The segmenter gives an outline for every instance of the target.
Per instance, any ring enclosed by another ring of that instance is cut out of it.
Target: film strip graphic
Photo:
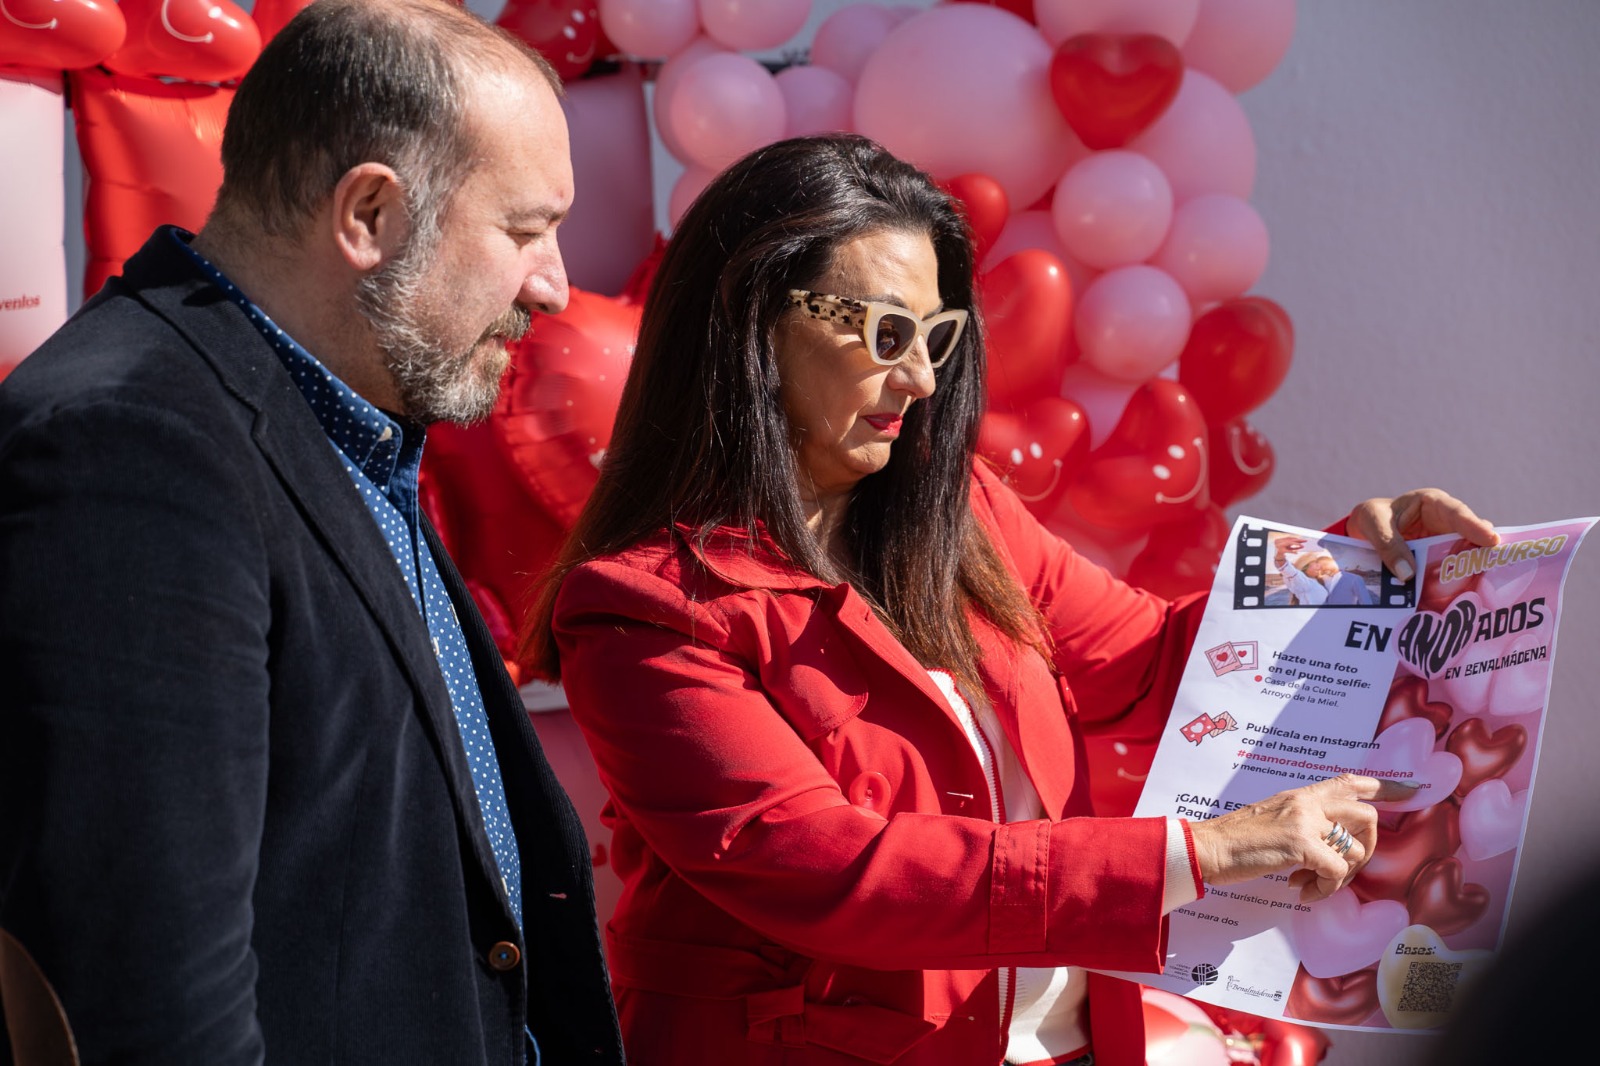
[[[1286,593],[1275,598],[1271,596],[1274,586],[1268,582],[1268,576],[1275,572],[1272,562],[1274,533],[1288,536],[1287,531],[1247,525],[1241,525],[1235,546],[1234,609],[1274,609],[1283,608],[1306,609],[1309,605],[1292,603]],[[1374,562],[1379,588],[1373,596],[1373,603],[1359,606],[1388,608],[1415,607],[1416,580],[1402,583],[1380,562]],[[1326,603],[1315,609],[1337,609],[1358,606],[1353,604]],[[1376,552],[1372,550],[1373,560],[1377,559]]]

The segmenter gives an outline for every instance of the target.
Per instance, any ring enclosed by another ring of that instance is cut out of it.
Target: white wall
[[[1275,446],[1278,467],[1272,483],[1235,512],[1319,526],[1362,498],[1426,484],[1445,487],[1503,526],[1600,514],[1600,372],[1600,212],[1592,190],[1600,170],[1600,4],[1590,0],[1300,0],[1295,40],[1279,69],[1242,97],[1259,145],[1258,181],[1253,201],[1268,225],[1273,257],[1256,291],[1284,305],[1297,325],[1297,350],[1287,384],[1250,418]],[[1512,936],[1578,858],[1600,853],[1600,775],[1593,772],[1600,670],[1600,542],[1581,549],[1567,584],[1549,718],[1510,925]],[[1329,1059],[1331,1066],[1384,1066],[1413,1062],[1427,1038],[1340,1033]],[[75,288],[81,272],[81,219],[68,222],[69,266]],[[657,203],[664,206],[676,168],[658,153]],[[803,40],[842,0],[818,0]],[[492,15],[500,4],[487,0],[472,7]]]

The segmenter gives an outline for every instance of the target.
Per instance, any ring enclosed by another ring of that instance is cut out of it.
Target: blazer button
[[[495,971],[504,973],[515,969],[520,964],[520,951],[514,943],[503,941],[495,943],[489,951],[487,958],[489,966]]]
[[[848,790],[848,797],[853,804],[869,810],[880,811],[888,808],[891,792],[889,781],[882,773],[875,771],[868,771],[860,774],[853,780]]]

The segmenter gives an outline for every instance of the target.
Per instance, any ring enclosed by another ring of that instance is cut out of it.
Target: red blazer
[[[1163,964],[1164,820],[1093,818],[1083,741],[1117,735],[1152,743],[1165,718],[1203,607],[1202,596],[1171,602],[1121,584],[1042,527],[981,463],[973,477],[972,509],[1050,626],[1056,667],[973,616],[986,695],[1042,798],[1048,819],[994,825],[984,771],[934,682],[849,585],[830,586],[782,562],[771,545],[728,532],[698,551],[678,529],[572,571],[561,589],[554,618],[566,693],[612,798],[604,817],[614,832],[613,859],[625,886],[608,932],[608,955],[631,1064],[778,1063],[814,1066],[868,1062],[924,1066],[999,1062],[1004,1048],[997,967],[1068,965],[1153,973]],[[1137,985],[1091,974],[1089,1018],[1099,1066],[1143,1066],[1144,1036]]]

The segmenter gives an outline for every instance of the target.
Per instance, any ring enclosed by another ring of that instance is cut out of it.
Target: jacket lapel
[[[333,559],[338,563],[394,651],[396,660],[416,695],[445,772],[457,816],[485,875],[495,887],[502,884],[482,820],[453,709],[426,626],[381,533],[322,428],[272,348],[237,306],[201,275],[165,229],[160,231],[126,264],[124,274],[138,290],[135,295],[185,337],[212,366],[227,389],[255,414],[251,437]]]

